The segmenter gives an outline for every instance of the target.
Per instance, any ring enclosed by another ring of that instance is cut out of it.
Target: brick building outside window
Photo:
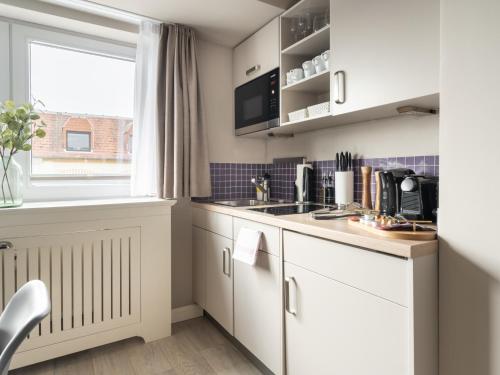
[[[132,119],[116,117],[72,114],[66,113],[45,112],[41,114],[41,118],[47,125],[46,129],[47,135],[44,139],[33,139],[32,162],[32,171],[34,176],[55,176],[59,175],[72,176],[130,176],[133,128]]]

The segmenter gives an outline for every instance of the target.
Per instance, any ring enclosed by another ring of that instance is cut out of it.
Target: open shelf
[[[288,130],[289,128],[298,126],[303,127],[307,126],[309,124],[314,124],[318,125],[320,123],[327,123],[332,121],[332,117],[331,113],[327,113],[322,115],[313,117],[309,117],[301,120],[293,121],[289,121],[281,124],[279,128],[277,129],[283,130],[288,127]]]
[[[281,51],[282,55],[305,55],[309,56],[323,52],[329,48],[330,26],[329,24],[321,29],[291,45],[283,50]]]
[[[295,83],[282,87],[282,92],[293,92],[297,91],[306,92],[317,93],[321,93],[329,91],[330,87],[330,70],[325,70],[325,71],[315,74],[307,78],[301,80]]]
[[[282,17],[289,18],[298,17],[296,16],[301,16],[308,12],[314,12],[321,11],[326,8],[327,10],[329,7],[329,0],[305,0],[300,1],[291,7],[282,14]]]

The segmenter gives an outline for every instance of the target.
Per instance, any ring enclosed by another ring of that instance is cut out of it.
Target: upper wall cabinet
[[[9,45],[9,25],[4,22],[0,22],[0,49],[2,52],[0,55],[0,101],[7,100],[10,96],[10,68],[9,70],[10,61],[9,52],[10,54]]]
[[[332,108],[333,115],[339,115],[437,94],[439,89],[439,0],[406,1],[396,0],[331,0],[331,15],[332,25],[331,30]]]
[[[239,45],[233,51],[233,86],[237,87],[279,66],[279,17],[269,23],[249,38]]]
[[[251,137],[306,132],[328,127],[397,116],[399,107],[409,106],[433,109],[439,108],[439,0],[404,1],[398,0],[301,0],[280,16],[280,68],[281,74],[280,127],[252,134]],[[248,62],[246,66],[256,65]]]

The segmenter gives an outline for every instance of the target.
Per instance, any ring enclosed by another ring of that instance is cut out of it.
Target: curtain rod
[[[107,6],[90,1],[82,0],[41,0],[44,2],[69,8],[109,18],[117,19],[126,22],[134,24],[139,24],[144,21],[148,21],[156,23],[170,23],[161,20],[145,16],[113,7]]]

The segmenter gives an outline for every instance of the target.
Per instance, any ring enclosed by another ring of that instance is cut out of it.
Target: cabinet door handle
[[[230,257],[230,249],[227,247],[226,246],[223,250],[223,267],[222,269],[223,273],[229,277],[231,276]],[[227,264],[226,257],[226,253],[227,253],[229,260],[229,266],[227,271],[226,269],[226,262]]]
[[[246,76],[248,76],[258,71],[258,69],[259,71],[261,67],[260,65],[256,65],[252,67],[247,70],[246,71]]]
[[[12,242],[8,241],[0,241],[0,250],[5,250],[14,248],[14,246]]]
[[[285,310],[292,315],[296,315],[297,311],[296,306],[296,294],[295,279],[292,277],[286,277],[285,280]],[[290,300],[291,302],[290,285],[293,284],[294,288],[294,301],[293,308],[291,305]]]
[[[338,71],[334,73],[334,99],[335,103],[340,104],[346,103],[345,102],[345,71]]]

